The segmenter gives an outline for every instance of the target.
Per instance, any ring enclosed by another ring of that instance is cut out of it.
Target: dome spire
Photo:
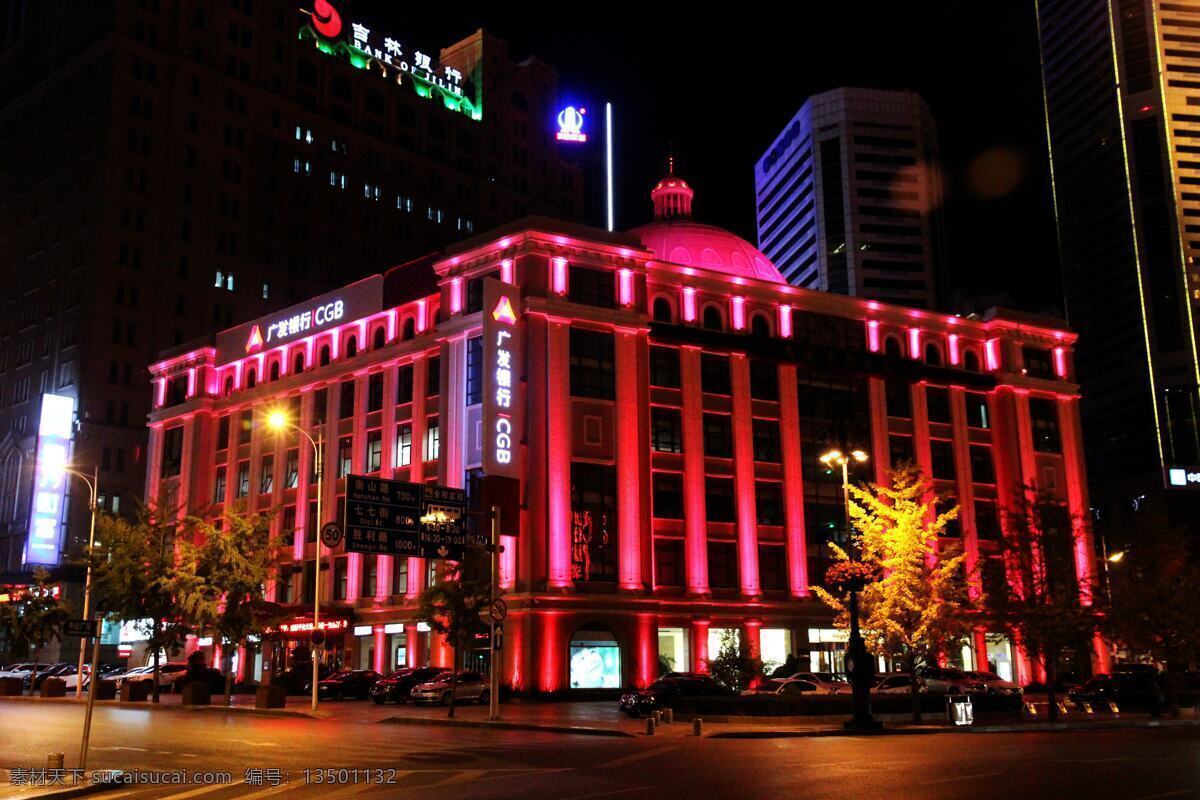
[[[654,219],[659,220],[677,218],[690,218],[692,214],[692,201],[695,194],[686,181],[675,174],[675,156],[670,150],[667,157],[667,175],[660,180],[651,191],[651,196],[654,207]]]

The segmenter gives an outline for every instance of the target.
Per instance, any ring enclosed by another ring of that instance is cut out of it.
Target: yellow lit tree
[[[880,578],[863,585],[860,600],[863,636],[870,651],[902,662],[914,677],[910,694],[914,721],[921,720],[921,708],[915,675],[920,667],[936,665],[940,656],[960,646],[962,640],[970,631],[973,606],[968,594],[961,546],[938,547],[938,537],[958,513],[958,505],[938,513],[938,496],[918,466],[905,462],[889,471],[884,485],[851,486],[849,509],[853,531],[851,537],[853,555],[831,543],[837,562],[831,567],[827,585],[845,585],[836,578],[848,563],[859,562]],[[847,592],[814,587],[816,594],[838,613],[837,624],[846,628],[849,623]]]

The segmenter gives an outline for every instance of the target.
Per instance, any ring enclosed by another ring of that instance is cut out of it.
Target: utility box
[[[947,707],[946,712],[948,721],[957,726],[968,726],[973,724],[973,705],[969,695],[947,695],[946,700]]]

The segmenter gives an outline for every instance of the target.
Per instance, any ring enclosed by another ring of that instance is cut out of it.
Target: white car
[[[827,673],[799,672],[789,676],[787,679],[808,681],[816,686],[819,694],[837,694],[850,693],[853,689],[848,682],[831,679],[831,675]]]
[[[146,673],[152,671],[152,667],[139,667],[111,676],[110,679],[114,681],[119,690],[124,680],[138,676]]]
[[[794,697],[802,695],[823,694],[827,693],[820,688],[814,682],[793,677],[768,679],[754,689],[749,689],[741,692],[741,696],[762,695],[771,695],[781,697]]]
[[[994,673],[985,671],[967,671],[965,674],[976,681],[983,684],[989,694],[1010,696],[1015,695],[1019,696],[1023,694],[1023,689],[1018,685],[1002,678]]]
[[[69,674],[59,676],[64,682],[66,690],[70,692],[74,691],[79,681],[79,674],[73,666]],[[83,685],[86,690],[89,684],[90,668],[90,664],[85,664],[83,671]]]
[[[34,670],[34,666],[33,662],[23,662],[10,665],[6,670],[0,672],[0,678],[19,678],[23,679],[29,676]],[[36,666],[39,672],[52,666],[51,664],[43,663],[38,663]]]
[[[169,689],[177,678],[187,671],[188,665],[182,662],[160,663],[158,684],[161,689],[165,688]],[[130,683],[153,683],[154,677],[152,665],[141,668],[136,674],[131,672],[122,677]]]
[[[891,673],[881,677],[871,691],[872,694],[910,694],[912,682],[911,676],[907,673]]]

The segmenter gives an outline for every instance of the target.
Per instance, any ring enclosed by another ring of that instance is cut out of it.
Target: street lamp
[[[90,618],[90,597],[92,578],[92,567],[98,500],[98,465],[91,477],[64,464],[58,467],[64,474],[74,476],[82,480],[88,486],[90,498],[90,512],[91,516],[87,554],[87,562],[82,617],[86,620]],[[77,669],[75,697],[81,700],[86,641],[81,643]]]
[[[845,724],[849,729],[877,729],[882,725],[872,717],[870,706],[870,691],[875,673],[874,661],[867,651],[860,631],[858,595],[863,586],[857,583],[849,586],[849,612],[851,628],[846,657],[846,670],[851,682],[853,693],[853,718]],[[848,455],[837,449],[831,449],[819,457],[820,462],[831,469],[836,465],[841,467],[844,508],[845,534],[850,536],[850,507],[848,467],[851,461],[862,463],[868,460],[868,454],[860,449],[854,449]]]
[[[314,453],[314,468],[317,484],[317,503],[315,524],[319,527],[322,523],[323,469],[323,440],[320,428],[315,441],[310,434],[288,419],[287,415],[281,410],[274,410],[269,413],[266,421],[269,428],[278,433],[288,430],[298,431],[312,446]],[[314,586],[313,635],[318,635],[320,618],[320,579],[321,575],[322,543],[318,532],[316,543],[316,557],[314,573]],[[319,671],[315,642],[310,642],[310,649],[312,667],[311,690],[311,707],[314,712],[318,709],[318,693]]]

